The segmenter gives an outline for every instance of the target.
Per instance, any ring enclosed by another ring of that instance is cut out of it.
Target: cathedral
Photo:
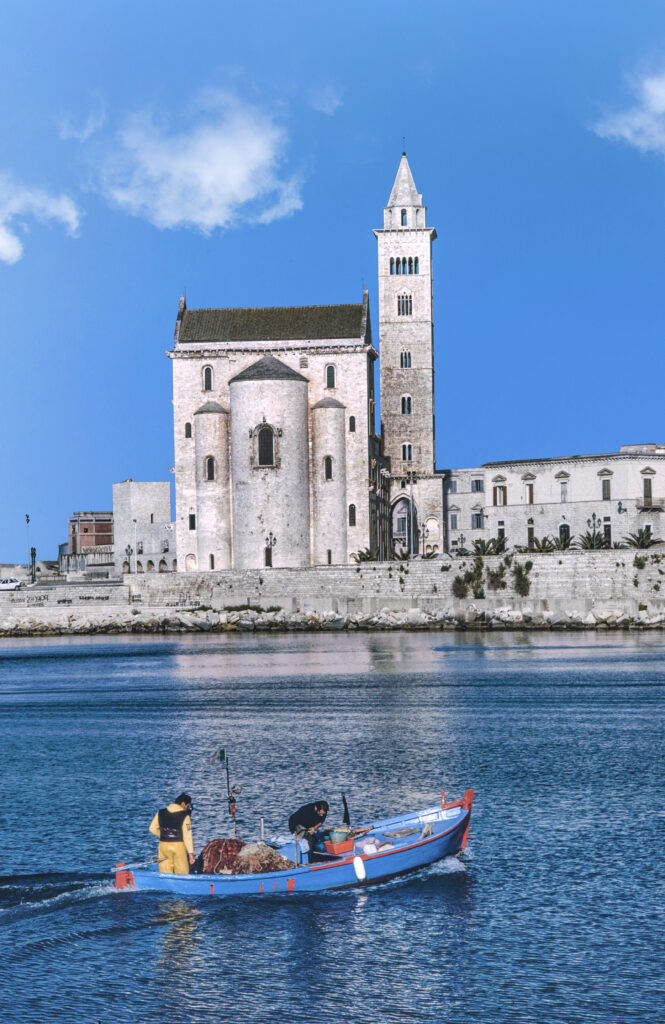
[[[379,357],[372,335],[367,290],[358,304],[263,308],[188,309],[184,298],[180,301],[172,351],[175,455],[176,539],[179,571],[347,564],[362,552],[388,559],[394,550],[438,552],[442,539],[443,477],[434,467],[432,280],[432,244],[437,232],[426,224],[426,211],[403,153],[381,227],[374,232],[378,242],[381,427],[377,433],[375,418],[375,364]]]
[[[306,307],[189,309],[181,298],[172,350],[175,447],[176,541],[178,571],[344,565],[364,557],[431,556],[516,547],[539,550],[575,546],[610,547],[632,535],[664,533],[660,521],[665,515],[665,445],[628,443],[615,452],[494,462],[470,469],[435,469],[432,244],[436,237],[403,153],[380,227],[374,231],[378,250],[378,344],[373,340],[367,291],[356,304]],[[381,425],[375,419],[375,364],[379,361]],[[132,525],[138,553],[137,518],[127,518],[127,537]],[[171,543],[159,535],[163,552]]]

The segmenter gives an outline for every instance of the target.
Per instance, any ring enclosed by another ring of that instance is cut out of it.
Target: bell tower
[[[411,472],[421,476],[432,476],[435,464],[434,435],[432,281],[432,243],[437,236],[434,228],[427,227],[425,207],[417,190],[406,156],[403,152],[388,203],[384,210],[384,227],[374,231],[378,245],[381,420],[385,454],[391,458],[391,478],[402,478]]]

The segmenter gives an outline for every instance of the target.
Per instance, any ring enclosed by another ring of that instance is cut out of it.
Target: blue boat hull
[[[368,824],[369,833],[356,843],[353,850],[328,861],[302,864],[290,870],[258,874],[192,874],[184,875],[160,873],[155,865],[147,869],[128,869],[119,864],[116,871],[116,885],[120,888],[131,886],[138,890],[160,891],[182,895],[206,896],[267,895],[329,891],[380,882],[420,869],[459,852],[464,847],[468,833],[473,791],[468,791],[462,801]],[[412,834],[404,839],[393,839],[395,831],[410,828]],[[375,852],[367,852],[368,843],[381,845]]]

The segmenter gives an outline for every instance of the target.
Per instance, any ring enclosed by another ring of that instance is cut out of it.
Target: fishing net
[[[241,840],[229,838],[210,841],[202,850],[198,860],[203,874],[239,874],[262,873],[291,869],[296,866],[293,862],[283,857],[270,847],[263,843],[245,844]]]

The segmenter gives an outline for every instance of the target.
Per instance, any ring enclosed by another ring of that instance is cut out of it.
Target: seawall
[[[554,629],[665,628],[665,554],[654,548],[503,556],[435,559],[298,569],[275,569],[124,576],[118,583],[58,584],[37,586],[16,592],[0,592],[0,636],[26,636],[107,633],[316,629]]]

